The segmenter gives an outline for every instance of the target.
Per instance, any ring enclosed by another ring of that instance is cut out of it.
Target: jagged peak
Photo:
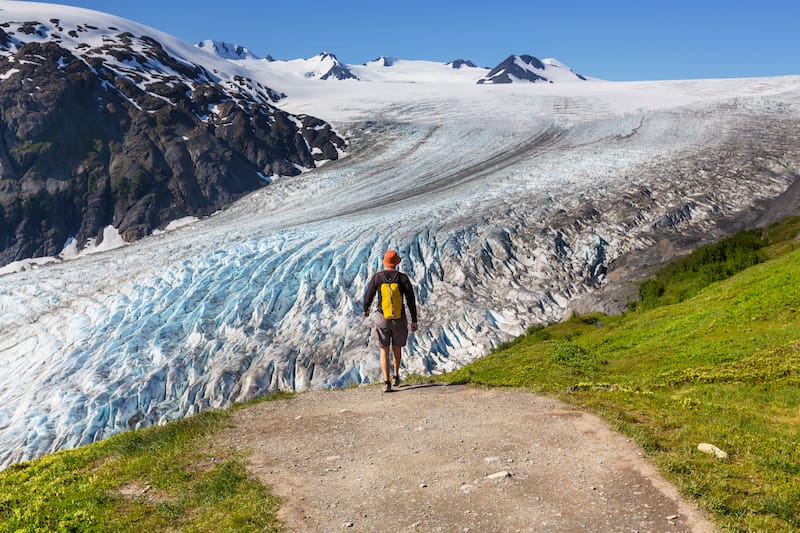
[[[333,53],[326,51],[323,50],[318,54],[311,59],[317,58],[321,60],[329,59],[337,63],[340,63],[336,55]]]
[[[478,67],[470,60],[456,59],[445,64],[455,69],[459,69],[463,67],[471,67],[473,68]]]
[[[494,68],[484,77],[478,80],[478,84],[539,83],[548,83],[578,81],[586,81],[586,78],[578,74],[555,59],[551,58],[544,61],[534,56],[526,54],[514,55],[509,56]]]
[[[352,72],[348,66],[344,64],[331,52],[323,51],[306,61],[311,65],[315,65],[313,70],[308,71],[304,74],[306,78],[317,78],[323,80],[334,79],[338,80],[353,79],[359,79]]]

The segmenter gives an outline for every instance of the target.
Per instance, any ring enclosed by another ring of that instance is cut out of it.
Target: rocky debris
[[[0,266],[19,259],[60,254],[68,238],[74,237],[81,248],[92,238],[100,244],[105,226],[114,226],[126,241],[136,240],[180,217],[209,215],[245,194],[268,184],[270,175],[294,176],[324,160],[336,160],[345,143],[327,123],[314,117],[288,114],[273,105],[282,95],[243,76],[221,81],[202,67],[169,55],[160,43],[149,37],[123,33],[105,36],[102,44],[69,51],[56,41],[20,43],[0,29],[0,46],[7,52],[0,54],[0,127],[4,133],[0,149]],[[21,34],[47,35],[46,25],[28,21],[17,28]]]

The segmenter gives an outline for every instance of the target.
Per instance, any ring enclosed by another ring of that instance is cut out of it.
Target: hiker
[[[373,300],[377,294],[377,310],[374,321],[378,344],[380,348],[380,362],[385,384],[385,393],[392,390],[389,355],[390,346],[393,353],[394,365],[394,386],[399,386],[400,381],[399,374],[402,347],[406,345],[408,334],[408,324],[403,301],[407,305],[411,319],[411,332],[418,330],[416,304],[413,290],[410,280],[406,274],[396,271],[401,259],[395,250],[387,250],[382,261],[386,269],[376,273],[370,280],[363,300],[363,315],[368,318]]]

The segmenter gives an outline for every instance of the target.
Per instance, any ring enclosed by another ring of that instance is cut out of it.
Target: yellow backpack
[[[383,279],[380,285],[381,295],[381,305],[383,314],[386,319],[397,319],[401,318],[403,302],[399,284],[399,275],[395,276],[394,281],[389,280],[384,273]]]

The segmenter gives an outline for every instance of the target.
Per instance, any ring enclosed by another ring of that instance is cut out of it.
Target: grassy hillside
[[[723,245],[701,250],[681,262],[689,268],[672,266],[655,276],[664,291],[641,290],[639,310],[612,317],[599,315],[574,317],[564,323],[528,329],[527,335],[501,347],[488,356],[442,378],[448,381],[525,388],[553,395],[602,415],[613,425],[639,442],[680,490],[714,515],[719,526],[736,531],[800,531],[800,246],[788,237],[798,235],[798,218],[769,229],[761,235],[741,235]],[[710,442],[730,454],[724,461],[697,451],[698,443]],[[719,269],[708,262],[730,265],[729,274],[758,262],[728,279],[717,281]]]
[[[0,473],[0,532],[70,532],[74,531],[121,532],[162,531],[226,532],[279,531],[279,524],[275,516],[280,502],[261,485],[246,478],[244,459],[226,448],[213,445],[212,436],[229,425],[230,411],[213,411],[158,427],[121,434],[88,446],[60,452],[26,463],[14,465]]]

